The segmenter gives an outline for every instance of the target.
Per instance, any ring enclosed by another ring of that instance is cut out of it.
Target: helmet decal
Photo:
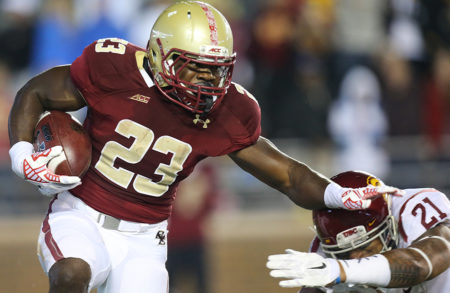
[[[337,243],[340,248],[346,248],[351,242],[355,242],[355,244],[358,244],[368,239],[366,228],[362,225],[358,225],[360,226],[353,227],[348,229],[341,232],[336,235],[336,239]]]
[[[204,54],[221,56],[225,56],[229,55],[228,49],[224,47],[219,46],[201,45],[200,48],[200,52]]]
[[[377,178],[372,176],[368,176],[367,179],[367,185],[379,186],[382,185],[381,181]]]
[[[216,22],[213,14],[210,8],[205,4],[201,2],[198,2],[200,6],[203,10],[204,11],[207,18],[209,24],[210,34],[211,43],[214,45],[217,45],[218,43],[218,38]]]

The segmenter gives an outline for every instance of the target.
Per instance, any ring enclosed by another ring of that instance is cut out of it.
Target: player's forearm
[[[436,235],[416,242],[407,248],[400,249],[396,249],[380,254],[360,259],[344,260],[339,260],[340,270],[340,278],[341,282],[360,284],[367,284],[379,287],[393,288],[410,287],[431,279],[443,272],[450,266],[450,248],[447,238]]]
[[[428,273],[428,269],[427,265],[422,257],[411,250],[405,249],[398,249],[390,253],[384,254],[388,259],[390,265],[391,275],[391,279],[389,283],[388,287],[409,287],[420,283],[424,281]]]
[[[450,248],[447,241],[444,237],[439,236],[438,238],[429,238],[419,241],[404,249],[397,249],[384,253],[385,256],[389,261],[391,273],[391,279],[388,287],[408,287],[425,281],[433,278],[446,270],[450,265]]]
[[[328,179],[313,171],[306,165],[293,159],[284,153],[278,150],[274,144],[264,137],[260,137],[257,142],[253,145],[233,153],[229,154],[230,158],[239,166],[266,184],[276,189],[290,197],[293,202],[302,207],[312,209],[325,207],[324,198],[324,193],[327,186],[330,182]]]
[[[8,128],[9,132],[10,146],[14,145],[17,141],[25,141],[32,142],[33,130],[44,108],[37,94],[28,82],[17,94],[13,105],[9,115]]]
[[[296,162],[290,164],[288,172],[290,185],[284,191],[294,203],[305,208],[312,209],[325,208],[324,196],[325,190],[330,182],[331,181],[303,164]]]
[[[411,251],[407,249],[395,249],[389,253],[361,259],[347,260],[340,260],[339,263],[341,267],[340,276],[341,282],[361,284],[367,284],[378,287],[385,287],[393,288],[410,287],[425,281],[428,273],[428,269],[426,264],[422,263],[423,258],[418,257]]]

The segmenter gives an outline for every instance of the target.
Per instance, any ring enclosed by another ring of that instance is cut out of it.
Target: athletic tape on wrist
[[[370,285],[378,287],[386,287],[389,283],[391,279],[391,272],[389,264],[387,258],[380,254],[376,254],[376,255],[369,257],[358,259],[343,260],[339,260],[343,268],[346,275],[346,279],[345,283],[362,284]]]
[[[329,270],[329,275],[335,280],[333,280],[336,284],[340,282],[340,277],[341,271],[340,273],[340,268],[339,264],[337,260],[332,258],[326,258],[325,261],[327,263]]]
[[[331,184],[328,184],[325,190],[324,195],[324,202],[327,207],[332,208],[345,208],[343,204],[342,199],[343,188],[337,184],[333,182],[329,183]]]
[[[433,266],[430,260],[426,254],[421,250],[419,248],[413,247],[409,247],[406,249],[410,249],[418,252],[425,260],[428,266],[429,271],[425,279],[427,280],[432,273],[433,269]]]
[[[25,141],[19,141],[12,146],[9,151],[10,157],[12,158],[23,153],[25,153],[28,155],[32,153],[33,153],[34,148],[32,143]]]

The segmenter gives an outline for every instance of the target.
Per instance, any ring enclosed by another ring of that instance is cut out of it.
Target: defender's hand
[[[356,210],[365,209],[369,208],[371,203],[371,199],[382,195],[387,194],[395,196],[402,196],[404,193],[404,191],[394,187],[388,186],[377,186],[369,185],[365,187],[359,188],[343,188],[338,185],[334,183],[330,183],[327,187],[325,191],[324,200],[327,207],[332,208],[343,208],[349,210]]]
[[[33,184],[38,186],[41,193],[48,196],[67,190],[71,189],[81,184],[81,179],[76,176],[66,176],[54,174],[47,166],[48,162],[52,159],[62,154],[63,150],[61,146],[57,146],[41,152],[33,153],[33,146],[27,142],[18,142],[10,149],[10,153],[12,164],[12,170],[20,177]]]
[[[302,287],[304,286],[311,287],[326,286],[335,282],[340,276],[340,270],[338,262],[334,259],[328,258],[324,258],[316,253],[304,253],[289,249],[287,249],[286,254],[272,255],[268,256],[267,268],[271,269],[270,276],[277,278],[285,278],[290,280],[284,280],[279,282],[279,286],[287,288]]]

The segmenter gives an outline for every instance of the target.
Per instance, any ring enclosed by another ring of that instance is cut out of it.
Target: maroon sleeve
[[[137,70],[136,58],[135,56],[136,52],[142,49],[124,40],[118,39],[100,39],[86,47],[83,52],[71,65],[71,78],[86,100],[89,105],[97,103],[99,99],[103,98],[103,94],[135,86],[139,82],[130,78],[130,73]],[[122,52],[112,50],[108,51],[108,46],[112,48],[121,48]]]
[[[242,95],[242,99],[245,100],[244,104],[248,104],[247,108],[244,108],[247,115],[243,116],[246,118],[243,121],[244,126],[248,132],[248,137],[243,138],[242,142],[247,146],[255,143],[259,137],[261,133],[261,111],[259,105],[257,101],[252,94],[251,94],[246,90],[241,87],[242,90],[244,90],[244,94]],[[239,140],[237,143],[241,143]]]
[[[229,89],[226,97],[225,106],[227,109],[226,113],[229,119],[224,119],[228,124],[226,127],[231,130],[231,138],[233,142],[232,146],[224,153],[230,153],[249,146],[255,143],[261,134],[261,113],[259,105],[256,99],[246,90],[238,84],[232,83]]]
[[[99,67],[98,69],[97,63],[102,63],[101,60],[96,60],[95,55],[95,47],[96,41],[85,48],[83,52],[71,65],[70,71],[71,77],[76,86],[86,99],[88,97],[95,96],[101,92],[100,88],[96,86],[98,78],[99,72],[98,74]],[[87,100],[88,104],[90,104],[94,101]]]

